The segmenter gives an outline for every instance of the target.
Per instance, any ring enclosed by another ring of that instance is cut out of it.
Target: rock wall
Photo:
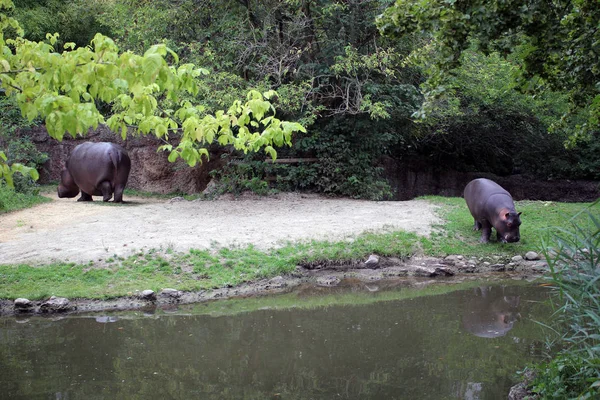
[[[572,202],[594,201],[600,197],[600,181],[579,181],[559,179],[555,180],[545,180],[525,175],[497,176],[489,173],[461,172],[453,170],[447,166],[433,165],[421,160],[407,160],[399,161],[392,158],[384,158],[383,163],[385,175],[392,187],[396,200],[406,200],[425,195],[438,195],[452,197],[462,197],[464,188],[470,180],[482,177],[493,180],[509,191],[515,200],[538,200]]]
[[[67,135],[61,142],[49,137],[44,127],[38,127],[23,133],[29,136],[39,150],[48,154],[49,158],[40,172],[40,183],[59,182],[61,172],[69,155],[74,147],[86,141],[98,142],[105,141],[117,143],[126,148],[131,159],[132,165],[127,187],[139,190],[160,193],[197,193],[203,191],[210,180],[209,172],[213,169],[220,167],[222,163],[219,152],[211,154],[210,160],[191,168],[184,162],[180,160],[174,163],[168,162],[168,152],[157,152],[156,149],[163,143],[154,136],[129,136],[125,141],[113,133],[105,126],[101,126],[96,130],[90,131],[86,137],[79,137],[74,139]]]

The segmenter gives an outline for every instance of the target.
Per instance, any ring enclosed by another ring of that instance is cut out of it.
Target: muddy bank
[[[51,298],[38,301],[30,301],[26,299],[8,300],[0,300],[0,315],[25,315],[44,314],[48,315],[93,312],[134,310],[169,309],[179,305],[197,303],[213,300],[283,293],[304,284],[310,284],[313,288],[330,287],[352,284],[361,290],[376,291],[395,286],[418,287],[438,283],[452,284],[473,280],[533,280],[540,277],[547,270],[547,264],[541,260],[527,260],[518,255],[509,260],[498,257],[487,258],[465,257],[456,254],[442,259],[427,257],[413,257],[407,260],[402,260],[395,258],[380,258],[374,255],[366,261],[349,265],[316,265],[308,267],[299,267],[291,274],[246,283],[233,287],[225,287],[194,292],[185,292],[172,288],[163,288],[158,294],[150,290],[137,291],[129,296],[107,300]]]

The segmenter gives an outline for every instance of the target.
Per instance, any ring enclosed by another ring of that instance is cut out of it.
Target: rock
[[[156,300],[156,295],[154,291],[149,289],[141,292],[140,297],[142,299],[151,301]]]
[[[455,264],[457,263],[457,261],[462,259],[462,256],[453,255],[449,255],[445,257],[444,260],[445,261]]]
[[[272,288],[280,288],[288,286],[285,280],[282,276],[278,276],[273,278],[268,281],[268,286]]]
[[[433,277],[438,275],[435,269],[433,268],[419,266],[415,266],[413,270],[414,275],[416,276],[429,277]]]
[[[463,264],[458,267],[459,271],[462,272],[469,273],[473,273],[477,272],[477,267],[474,265],[470,265],[472,264],[467,265]]]
[[[534,272],[544,272],[548,270],[548,268],[549,268],[547,263],[542,261],[537,261],[539,262],[535,262],[531,268]]]
[[[179,196],[177,197],[172,198],[167,202],[170,204],[172,203],[186,201],[185,198]]]
[[[511,261],[512,261],[516,263],[522,261],[523,259],[524,258],[520,255],[517,255],[513,257],[512,256]]]
[[[511,263],[506,264],[506,269],[510,271],[514,271],[516,267],[516,264],[513,262],[509,262]]]
[[[322,286],[335,286],[339,284],[341,280],[337,277],[333,276],[325,276],[323,277],[318,277],[316,281],[317,285]]]
[[[404,267],[390,267],[382,271],[382,275],[385,277],[391,277],[404,276],[408,275],[408,269]]]
[[[539,260],[540,258],[539,254],[533,251],[526,252],[525,259],[531,261],[535,260]]]
[[[370,268],[372,268],[378,265],[379,263],[379,257],[373,254],[371,254],[368,259],[369,260],[365,261],[365,265]]]
[[[434,265],[433,267],[435,270],[436,275],[452,276],[455,274],[453,270],[444,265],[440,265]]]
[[[213,178],[207,185],[205,189],[204,189],[202,193],[206,195],[210,195],[214,193],[218,190],[218,186],[215,180]]]
[[[52,296],[51,298],[44,302],[40,306],[40,312],[45,313],[49,313],[64,312],[74,310],[76,307],[71,306],[69,300],[65,298],[63,298]]]
[[[524,399],[534,400],[539,398],[538,396],[530,392],[528,387],[535,378],[536,374],[532,371],[530,369],[526,369],[523,375],[523,381],[512,387],[511,386],[508,396],[508,400],[526,400]]]
[[[506,268],[504,264],[493,264],[492,266],[491,264],[489,268],[494,271],[505,271]]]
[[[482,263],[483,267],[488,267],[492,264],[491,263],[486,261],[487,262],[484,262]]]
[[[175,289],[169,288],[165,288],[161,291],[160,295],[163,297],[167,297],[177,299],[181,297],[183,293],[182,292]]]
[[[20,312],[26,312],[31,311],[34,305],[31,301],[25,298],[17,298],[14,302],[14,307],[15,311]]]

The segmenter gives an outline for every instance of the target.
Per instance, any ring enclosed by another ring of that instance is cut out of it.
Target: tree
[[[165,143],[159,149],[170,151],[169,161],[174,161],[181,156],[191,167],[208,155],[207,145],[216,140],[222,145],[231,145],[244,152],[262,149],[272,157],[276,157],[274,146],[290,145],[293,132],[305,130],[300,124],[281,120],[275,117],[275,106],[268,100],[276,97],[275,91],[259,92],[251,89],[245,102],[238,100],[226,111],[222,110],[208,115],[202,106],[194,105],[190,99],[198,90],[197,79],[209,72],[192,64],[178,65],[178,56],[164,44],[154,45],[141,56],[128,52],[121,53],[113,40],[101,34],[96,34],[88,47],[78,47],[73,43],[65,43],[63,53],[56,53],[53,46],[57,43],[58,35],[47,34],[47,42],[33,42],[23,38],[23,31],[16,20],[0,13],[0,86],[7,96],[15,96],[23,115],[31,120],[39,116],[44,120],[50,136],[59,140],[68,132],[71,136],[82,135],[102,122],[125,138],[130,127],[143,134],[153,133]],[[18,166],[8,167],[4,153],[0,153],[0,170],[9,183],[12,173],[25,170]],[[7,11],[13,7],[12,0],[0,0],[0,11]],[[111,112],[107,119],[98,109],[101,104],[109,104]],[[6,33],[11,29],[16,33],[16,38],[7,38]],[[176,146],[168,141],[174,137],[180,140]]]
[[[435,64],[441,72],[439,76],[433,76],[431,82],[437,85],[442,84],[445,76],[460,64],[462,53],[474,42],[485,52],[492,50],[500,51],[504,54],[517,54],[523,62],[526,81],[523,89],[534,88],[538,82],[546,82],[553,90],[566,91],[570,94],[570,116],[582,111],[586,117],[586,122],[578,126],[579,133],[597,129],[600,124],[600,32],[600,9],[596,0],[533,0],[529,1],[505,0],[398,0],[377,19],[380,31],[386,35],[397,36],[420,32],[429,35]]]

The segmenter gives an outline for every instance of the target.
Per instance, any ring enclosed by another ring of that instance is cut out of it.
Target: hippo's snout
[[[502,239],[502,241],[508,243],[512,243],[519,242],[520,238],[521,237],[517,234],[518,235],[510,234],[506,234]]]

